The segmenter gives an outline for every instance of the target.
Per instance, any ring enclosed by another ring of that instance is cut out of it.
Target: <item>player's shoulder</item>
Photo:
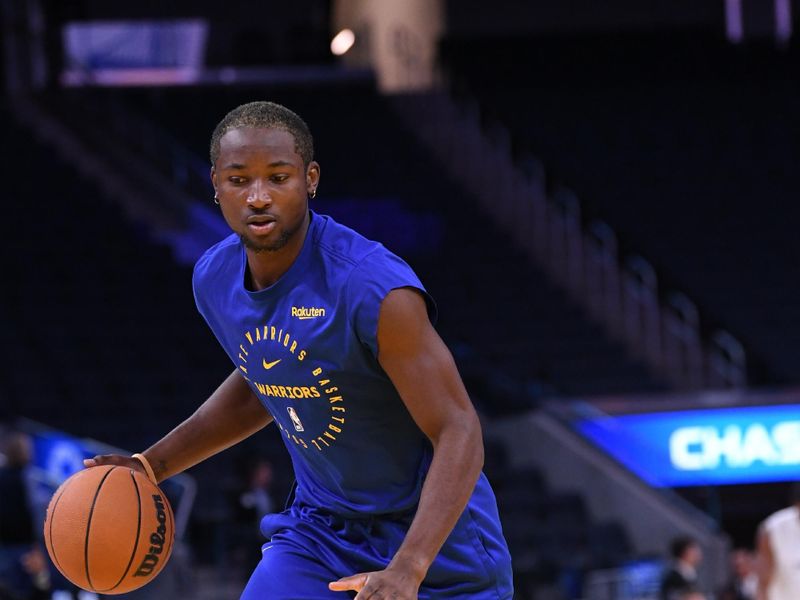
[[[236,234],[231,234],[205,251],[203,255],[196,262],[194,268],[193,278],[195,285],[208,279],[218,277],[231,267],[232,264],[241,253],[241,242]]]
[[[339,263],[340,268],[346,266],[351,270],[358,270],[366,264],[370,265],[392,260],[398,258],[382,244],[367,237],[325,215],[314,214],[314,218],[318,220],[316,244],[327,260]]]

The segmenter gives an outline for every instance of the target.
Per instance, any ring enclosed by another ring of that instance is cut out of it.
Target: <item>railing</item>
[[[427,148],[452,170],[452,175],[515,240],[535,263],[544,270],[614,338],[623,341],[630,352],[644,360],[655,374],[660,375],[678,389],[695,389],[709,387],[737,388],[747,385],[746,355],[742,345],[728,332],[716,331],[704,338],[697,308],[682,292],[660,290],[657,273],[645,259],[639,256],[619,256],[616,233],[601,220],[583,224],[579,199],[567,188],[559,188],[547,195],[544,170],[537,160],[528,156],[514,161],[509,131],[497,123],[483,124],[477,103],[471,99],[459,105],[442,92],[423,95],[399,95],[393,99],[399,115]]]

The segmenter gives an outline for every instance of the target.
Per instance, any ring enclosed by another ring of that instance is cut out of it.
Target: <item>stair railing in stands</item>
[[[679,390],[715,387],[733,388],[747,386],[746,356],[741,344],[728,332],[718,330],[704,339],[697,309],[683,293],[669,291],[662,297],[656,272],[643,257],[620,257],[616,234],[605,222],[593,221],[584,226],[579,201],[569,189],[559,188],[548,196],[544,169],[539,161],[529,155],[515,162],[509,131],[498,123],[483,124],[477,101],[470,99],[458,104],[443,92],[397,95],[392,100],[397,113],[428,150],[442,162],[467,193],[473,194],[485,211],[503,227],[535,263],[546,272],[614,338],[623,341],[630,352]]]

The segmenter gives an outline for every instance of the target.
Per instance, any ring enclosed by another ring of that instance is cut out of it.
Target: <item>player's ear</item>
[[[214,202],[219,205],[218,194],[218,180],[216,170],[213,164],[210,170],[210,177],[211,181],[214,191]]]
[[[308,193],[312,198],[314,195],[319,182],[320,176],[320,165],[315,161],[311,161],[306,170],[306,180]]]

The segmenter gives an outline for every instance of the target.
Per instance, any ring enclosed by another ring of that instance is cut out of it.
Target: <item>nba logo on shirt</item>
[[[304,428],[294,408],[292,407],[287,407],[287,410],[297,432],[303,432]]]

